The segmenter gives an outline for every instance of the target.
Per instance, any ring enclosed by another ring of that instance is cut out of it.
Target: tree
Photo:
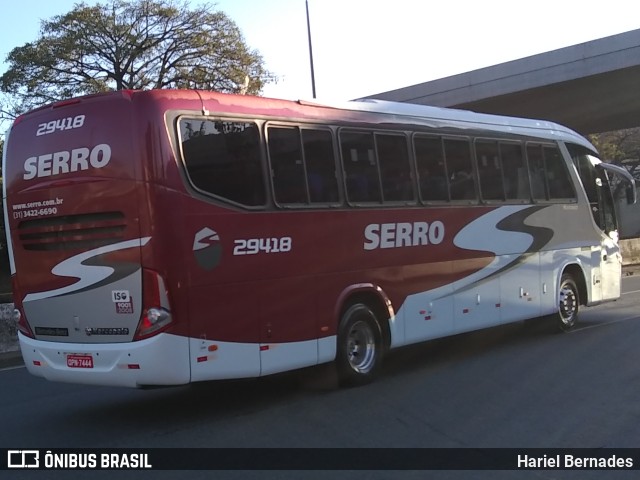
[[[225,92],[259,94],[265,84],[276,79],[265,69],[261,55],[247,46],[237,25],[223,12],[214,10],[214,5],[206,4],[191,8],[187,0],[110,0],[106,3],[90,6],[84,3],[76,4],[70,12],[42,21],[39,38],[35,41],[13,49],[6,60],[10,67],[0,78],[0,90],[8,95],[1,110],[4,119],[43,104],[80,95],[123,89],[188,88],[215,90]]]
[[[594,134],[590,135],[590,139],[603,158],[613,163],[619,163],[624,160],[631,158],[640,158],[640,128],[631,128],[616,131]]]
[[[630,128],[621,130],[589,135],[591,141],[597,149],[602,159],[606,161],[626,167],[638,181],[640,178],[640,128]]]

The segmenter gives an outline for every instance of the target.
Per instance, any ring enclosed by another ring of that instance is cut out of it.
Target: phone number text
[[[57,214],[57,207],[50,207],[48,208],[44,208],[28,210],[16,211],[13,212],[13,219],[22,219],[24,218],[35,217],[53,215]]]

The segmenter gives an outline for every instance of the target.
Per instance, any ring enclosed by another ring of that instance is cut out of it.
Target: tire
[[[338,332],[336,363],[340,386],[357,386],[370,383],[378,375],[382,362],[383,350],[382,335],[380,325],[373,311],[364,304],[359,303],[350,306],[343,314]]]
[[[579,302],[579,292],[576,283],[571,274],[562,274],[558,292],[558,311],[555,315],[555,324],[561,331],[566,332],[570,331],[575,325],[578,319]]]

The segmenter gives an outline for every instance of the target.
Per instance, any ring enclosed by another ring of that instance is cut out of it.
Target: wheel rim
[[[352,369],[359,373],[368,373],[374,366],[376,355],[375,335],[368,323],[364,321],[356,321],[350,330],[347,339],[347,359]]]
[[[559,298],[559,308],[560,318],[563,324],[569,326],[573,324],[577,310],[578,303],[576,291],[570,283],[564,283],[561,288]]]

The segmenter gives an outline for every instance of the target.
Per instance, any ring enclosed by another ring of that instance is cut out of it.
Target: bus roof
[[[208,111],[204,104],[212,100],[221,105],[237,108],[259,110],[262,115],[268,111],[278,115],[289,115],[316,116],[310,110],[302,111],[300,107],[337,110],[391,116],[400,123],[415,123],[440,128],[450,127],[454,128],[484,130],[541,138],[553,141],[566,141],[578,144],[595,152],[596,148],[580,134],[562,125],[550,121],[488,114],[464,110],[371,99],[362,99],[339,102],[328,102],[301,99],[296,101],[263,97],[246,96],[209,91],[189,90],[150,90],[144,91],[127,90],[115,92],[94,94],[58,102],[38,108],[18,117],[15,123],[19,123],[23,116],[73,103],[117,95],[131,99],[139,95],[175,100],[197,100],[202,103],[203,112]],[[327,118],[326,112],[322,117]]]
[[[297,100],[302,104],[356,111],[376,113],[415,118],[424,120],[433,120],[445,123],[464,124],[470,128],[475,128],[541,137],[551,140],[568,141],[579,144],[591,150],[596,151],[595,147],[584,137],[568,127],[546,120],[532,119],[473,112],[474,111],[372,99],[359,99],[346,102],[331,104],[305,100]]]

